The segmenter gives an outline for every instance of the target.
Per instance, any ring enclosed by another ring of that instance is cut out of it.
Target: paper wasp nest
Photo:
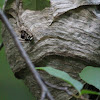
[[[22,11],[19,17],[20,22],[21,22],[23,27],[27,30],[27,28],[30,35],[30,33],[33,35],[34,39],[34,43],[26,42],[23,43],[23,46],[29,55],[33,63],[37,66],[51,66],[55,68],[60,69],[66,72],[67,72],[73,77],[78,80],[80,80],[78,76],[78,74],[82,69],[88,65],[100,67],[100,19],[99,15],[100,13],[99,8],[100,0],[50,0],[51,4],[51,8],[47,8],[41,11],[34,11],[26,10]],[[33,94],[37,97],[39,96],[40,92],[36,82],[33,78],[32,75],[28,69],[28,68],[18,52],[10,36],[6,33],[6,29],[3,33],[3,39],[5,46],[8,59],[12,69],[15,74],[17,78],[22,78],[30,89]],[[42,77],[51,83],[62,86],[68,86],[71,91],[75,92],[68,84],[60,81],[60,80],[48,75],[44,72],[40,72]],[[66,93],[63,91],[56,90],[50,88],[50,90],[56,100],[69,100],[70,96]],[[12,15],[15,19],[11,18],[9,19],[11,22],[15,30],[19,37],[20,37],[20,33],[18,30],[18,26],[17,26],[14,13],[11,13]],[[14,10],[15,12],[15,7]]]

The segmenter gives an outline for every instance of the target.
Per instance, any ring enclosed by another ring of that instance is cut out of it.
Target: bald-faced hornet
[[[33,35],[30,36],[26,31],[22,30],[21,33],[21,38],[25,40],[26,41],[32,41],[33,39]]]

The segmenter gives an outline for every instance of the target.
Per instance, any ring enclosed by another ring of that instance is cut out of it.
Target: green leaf
[[[48,0],[23,0],[23,7],[24,9],[35,10],[41,10],[45,8],[45,7],[49,7],[50,5],[50,1]]]
[[[5,2],[5,0],[0,0],[0,8],[3,8],[3,6]]]
[[[80,92],[83,87],[83,85],[78,81],[69,76],[68,74],[63,71],[58,70],[51,67],[37,67],[36,69],[44,70],[45,71],[51,75],[61,79],[73,86],[79,93],[80,94],[82,92]]]
[[[94,86],[100,90],[100,68],[98,68],[89,66],[85,68],[84,68],[82,72],[79,74],[81,78],[82,79],[87,83]]]
[[[36,3],[36,10],[41,10],[45,8],[46,7],[50,7],[50,3],[49,0],[37,0]]]
[[[36,0],[22,0],[23,2],[23,8],[26,9],[32,10],[36,10]]]
[[[98,92],[87,90],[82,90],[81,92],[82,96],[84,94],[89,94],[100,95],[100,92]]]

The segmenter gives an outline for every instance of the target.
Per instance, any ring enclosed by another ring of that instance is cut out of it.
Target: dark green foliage
[[[45,8],[45,7],[49,7],[50,5],[50,1],[48,0],[37,0],[36,3],[36,10],[41,10]]]
[[[49,7],[50,5],[50,1],[48,0],[23,0],[23,7],[24,9],[35,10],[41,10],[45,8],[45,7]]]
[[[23,0],[23,8],[25,9],[36,10],[36,0]]]
[[[0,0],[0,8],[4,8],[3,7],[5,1],[4,0]]]

